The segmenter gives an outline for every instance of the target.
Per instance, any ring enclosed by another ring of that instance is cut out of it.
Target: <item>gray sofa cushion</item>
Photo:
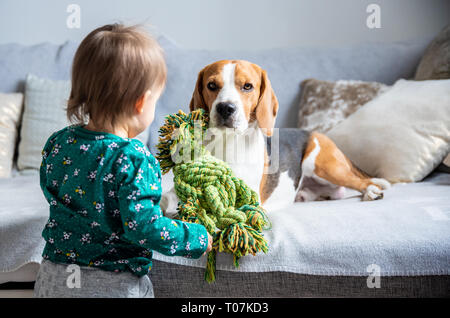
[[[39,77],[55,80],[70,80],[72,61],[79,44],[78,42],[68,41],[60,45],[48,43],[44,43],[28,46],[14,43],[6,44],[0,44],[0,92],[6,93],[13,92],[24,92],[25,82],[27,74],[32,74]],[[157,40],[164,49],[172,49],[176,47],[175,43],[163,36],[159,36]]]
[[[78,44],[74,42],[67,42],[61,45],[46,43],[30,46],[15,44],[6,44],[0,45],[0,92],[24,92],[24,85],[27,74],[31,73],[39,77],[55,80],[68,80],[70,77],[71,66],[73,57],[77,48]]]

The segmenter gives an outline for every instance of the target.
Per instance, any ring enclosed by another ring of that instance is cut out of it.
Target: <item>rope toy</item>
[[[269,228],[269,222],[264,210],[259,204],[257,193],[251,189],[240,179],[235,176],[229,166],[223,161],[211,155],[202,144],[202,138],[208,128],[209,118],[203,109],[199,109],[187,114],[180,110],[177,114],[169,115],[165,118],[165,124],[159,129],[160,137],[157,147],[158,151],[157,157],[164,175],[172,169],[174,174],[174,188],[179,199],[178,206],[178,219],[189,222],[202,224],[213,237],[212,251],[208,253],[205,275],[205,280],[210,283],[215,281],[215,269],[217,252],[224,252],[233,254],[233,262],[235,267],[239,267],[239,259],[243,256],[250,254],[254,255],[262,250],[265,254],[268,250],[268,245],[262,233],[263,229]]]

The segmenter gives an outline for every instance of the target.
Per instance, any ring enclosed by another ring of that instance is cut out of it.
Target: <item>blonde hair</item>
[[[156,41],[138,26],[125,26],[121,24],[109,24],[96,29],[87,35],[78,48],[74,58],[72,69],[72,87],[67,107],[67,117],[71,123],[83,123],[89,118],[101,124],[108,122],[113,127],[124,116],[132,114],[135,105],[147,90],[156,91],[164,87],[167,74],[167,70],[162,49]]]

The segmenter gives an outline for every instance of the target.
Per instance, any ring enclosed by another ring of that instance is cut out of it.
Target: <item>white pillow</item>
[[[20,138],[18,160],[18,170],[31,169],[39,169],[42,158],[41,153],[47,139],[54,132],[63,128],[69,124],[67,119],[65,110],[70,92],[70,81],[58,81],[39,78],[33,75],[28,75],[26,79],[25,88],[25,103]]]
[[[23,94],[19,93],[14,93],[8,94],[0,93],[0,178],[6,178],[11,176],[11,171],[13,164],[13,160],[18,133],[18,128],[23,105]]]
[[[411,182],[420,181],[432,171],[444,158],[450,152],[450,80],[409,81],[405,80],[398,80],[390,90],[382,94],[367,104],[331,130],[327,134],[337,145],[359,168],[375,177],[385,178],[392,182]]]

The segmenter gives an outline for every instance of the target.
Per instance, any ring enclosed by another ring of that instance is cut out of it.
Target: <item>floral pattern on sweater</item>
[[[49,218],[42,234],[46,242],[42,258],[58,263],[74,263],[84,266],[92,266],[111,271],[129,271],[138,276],[146,275],[151,268],[152,250],[167,255],[199,258],[207,248],[207,233],[205,228],[198,224],[190,224],[164,217],[159,205],[161,197],[161,174],[158,162],[143,143],[134,139],[124,138],[108,133],[94,132],[79,126],[69,126],[51,135],[42,152],[42,162],[40,170],[40,186],[49,204]]]

